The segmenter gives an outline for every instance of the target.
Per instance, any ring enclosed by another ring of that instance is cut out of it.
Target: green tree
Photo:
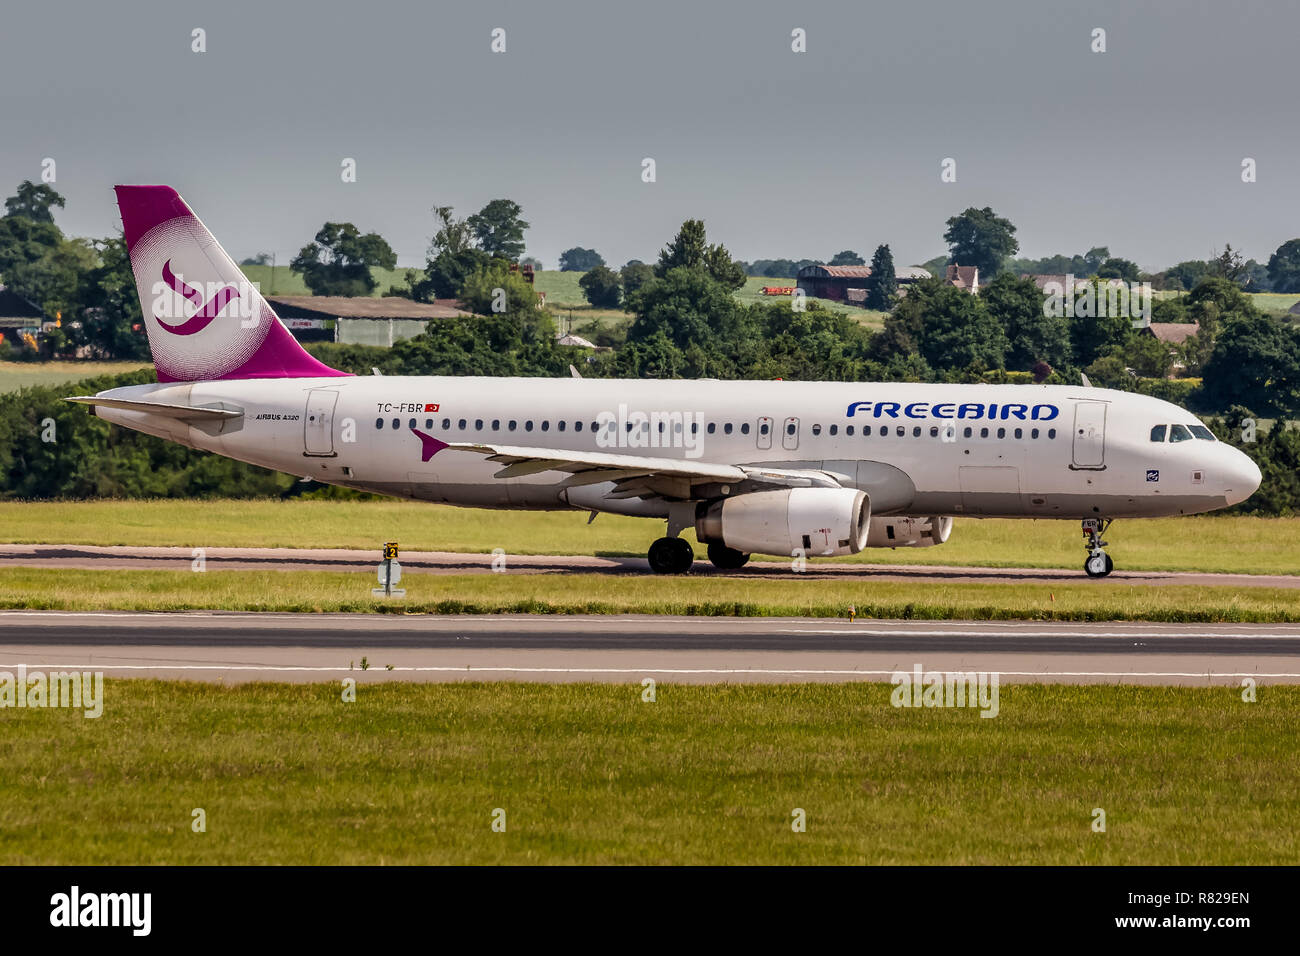
[[[887,360],[904,357],[908,349],[915,349],[930,368],[941,371],[973,369],[983,370],[1003,367],[1008,344],[1004,331],[991,314],[982,298],[956,288],[934,277],[915,283],[905,297],[901,299],[879,335],[871,340],[872,355]]]
[[[852,250],[844,250],[834,255],[828,264],[832,266],[861,266],[866,264],[864,259]]]
[[[1043,294],[1032,280],[1016,278],[1013,274],[1004,272],[982,287],[979,293],[992,317],[1004,331],[1008,341],[1008,347],[1005,364],[1009,370],[1031,371],[1038,362],[1045,362],[1054,367],[1061,367],[1068,361],[1070,353],[1069,328],[1064,315],[1051,315],[1045,307]]]
[[[663,276],[647,283],[627,298],[627,308],[635,317],[628,331],[628,342],[646,342],[660,332],[679,348],[695,343],[707,344],[734,319],[738,306],[730,291],[700,267],[675,267]]]
[[[39,223],[53,223],[52,207],[64,208],[65,199],[51,187],[45,184],[38,185],[29,181],[25,181],[18,186],[15,196],[5,199],[6,215],[25,219]]]
[[[648,282],[655,278],[654,268],[636,260],[631,260],[620,271],[620,277],[625,295],[630,295],[635,292]]]
[[[459,298],[464,309],[480,315],[500,314],[533,316],[540,311],[537,302],[537,294],[532,285],[517,273],[510,272],[507,264],[500,260],[491,260],[488,265],[479,268],[465,280],[460,291]]]
[[[742,264],[735,262],[722,244],[712,245],[707,244],[704,222],[700,220],[686,220],[676,236],[662,252],[655,270],[657,276],[663,277],[671,270],[682,267],[693,268],[702,268],[716,281],[733,291],[743,287],[747,275]]]
[[[620,304],[622,289],[619,274],[603,265],[599,265],[585,273],[579,281],[585,297],[591,305],[602,308],[617,308]]]
[[[1109,258],[1095,271],[1097,276],[1104,279],[1119,279],[1129,282],[1138,282],[1140,278],[1140,269],[1133,261],[1120,258]]]
[[[466,219],[466,224],[472,232],[480,248],[491,257],[513,262],[518,260],[524,249],[523,234],[530,224],[521,218],[522,209],[519,204],[507,199],[494,199],[485,205],[482,210]]]
[[[1300,411],[1300,330],[1262,314],[1251,312],[1226,319],[1203,371],[1205,401],[1213,408],[1224,408],[1238,404],[1266,413],[1292,414]]]
[[[1019,247],[1015,234],[1016,228],[1009,220],[997,216],[989,206],[979,210],[972,206],[959,215],[948,219],[944,239],[949,244],[950,264],[978,267],[983,281],[991,281],[1001,269],[1003,262],[1018,251]]]
[[[1276,292],[1289,294],[1300,293],[1300,238],[1289,240],[1280,245],[1270,257],[1267,268],[1272,289]]]
[[[889,311],[897,297],[897,282],[891,250],[888,244],[882,244],[875,250],[871,265],[871,273],[866,282],[867,290],[866,307],[880,311]]]
[[[1074,317],[1067,319],[1073,362],[1080,367],[1088,366],[1102,356],[1123,345],[1132,326],[1131,318],[1125,314],[1116,314],[1119,310],[1110,310],[1107,290],[1104,282],[1089,281],[1082,291],[1075,291],[1073,298]]]
[[[357,296],[369,295],[377,286],[369,270],[374,267],[393,269],[396,265],[396,257],[388,243],[376,233],[361,234],[354,224],[326,222],[313,242],[303,248],[291,263],[291,270],[303,276],[305,282],[314,295]]]
[[[573,247],[561,253],[559,261],[560,271],[575,271],[584,272],[596,267],[605,265],[605,260],[595,250],[581,247]]]

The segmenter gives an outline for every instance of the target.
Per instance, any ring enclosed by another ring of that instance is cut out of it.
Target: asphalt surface
[[[1205,625],[1126,623],[962,622],[630,616],[435,616],[316,614],[72,612],[0,611],[0,670],[54,668],[102,670],[110,676],[189,678],[234,683],[257,680],[332,681],[349,675],[364,683],[392,680],[498,680],[639,682],[645,677],[674,682],[887,681],[892,673],[921,665],[925,670],[998,672],[1004,682],[1128,683],[1198,685],[1239,683],[1247,676],[1264,683],[1300,683],[1300,625]]]
[[[190,570],[195,549],[176,547],[103,547],[80,545],[4,544],[0,546],[0,566],[101,569],[157,569]],[[1069,569],[1041,569],[863,564],[809,560],[804,577],[939,582],[1029,583],[1087,580],[1082,571],[1082,548],[1078,567]],[[238,548],[204,548],[203,556],[207,570],[254,570],[362,572],[373,575],[379,561],[378,550]],[[590,573],[641,575],[649,573],[645,557],[594,556],[505,555],[506,567],[510,573]],[[1127,571],[1120,567],[1107,579],[1137,585],[1218,585],[1223,586],[1300,588],[1300,576]],[[491,573],[494,558],[492,554],[404,551],[399,559],[404,572],[452,574]],[[692,575],[730,575],[742,577],[783,577],[791,574],[788,562],[753,561],[738,572],[720,572],[707,561],[695,561]]]

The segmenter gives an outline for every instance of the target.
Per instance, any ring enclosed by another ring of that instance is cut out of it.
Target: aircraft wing
[[[679,499],[693,498],[692,489],[698,485],[721,484],[755,487],[840,486],[839,482],[825,472],[726,464],[686,459],[674,459],[623,454],[614,452],[596,452],[472,443],[450,443],[447,448],[480,454],[505,466],[493,478],[505,479],[552,471],[567,471],[573,476],[563,483],[567,487],[613,482],[616,486],[609,498],[655,497]]]
[[[76,396],[63,399],[73,403],[147,413],[173,418],[184,421],[211,420],[219,420],[242,417],[243,411],[217,407],[190,406],[178,404],[105,398],[94,396]]]

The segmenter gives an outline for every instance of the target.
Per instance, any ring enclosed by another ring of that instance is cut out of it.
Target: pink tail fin
[[[329,368],[308,354],[287,330],[255,286],[251,284],[174,189],[167,186],[120,186],[115,187],[143,315],[159,381],[342,376],[348,374]]]

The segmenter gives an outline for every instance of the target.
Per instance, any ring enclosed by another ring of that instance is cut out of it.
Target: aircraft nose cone
[[[1229,448],[1231,453],[1225,467],[1225,497],[1228,505],[1234,505],[1247,499],[1258,489],[1262,480],[1261,470],[1251,458],[1239,450]]]

